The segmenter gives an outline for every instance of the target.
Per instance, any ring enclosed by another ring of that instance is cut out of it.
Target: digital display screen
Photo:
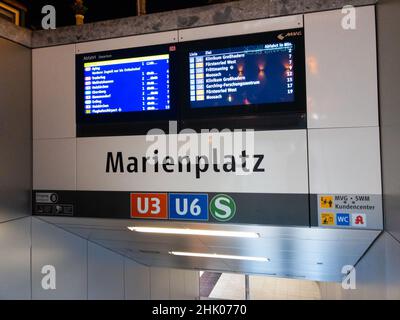
[[[84,102],[83,100],[85,115],[151,111],[166,110],[170,110],[169,65],[169,54],[156,55],[99,61],[87,62],[83,63],[84,71]]]
[[[204,51],[189,52],[190,94],[190,108],[198,108],[251,105],[283,103],[289,103],[295,101],[294,74],[294,44],[290,42],[253,45]]]

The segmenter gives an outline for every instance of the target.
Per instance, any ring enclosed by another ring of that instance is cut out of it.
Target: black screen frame
[[[78,137],[107,136],[145,134],[150,130],[154,128],[159,128],[165,131],[168,127],[169,121],[178,121],[178,99],[177,95],[172,93],[177,92],[177,81],[179,77],[177,73],[178,67],[177,43],[168,43],[168,44],[104,51],[81,54],[76,55],[76,131]],[[88,62],[105,61],[110,60],[157,55],[162,54],[169,54],[170,110],[159,110],[128,112],[114,113],[92,114],[87,115],[84,111],[84,64]]]
[[[181,121],[182,128],[190,128],[198,131],[202,129],[245,129],[266,130],[289,129],[303,129],[307,127],[306,112],[306,86],[304,28],[295,28],[284,30],[232,36],[220,38],[203,39],[179,43],[179,60],[182,64],[179,76],[180,89]],[[261,44],[287,42],[293,42],[295,47],[294,62],[294,79],[295,97],[293,102],[269,103],[229,106],[214,106],[199,108],[192,108],[190,100],[189,53],[193,52]]]

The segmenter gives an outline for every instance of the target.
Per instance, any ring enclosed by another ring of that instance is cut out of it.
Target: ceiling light
[[[197,257],[206,258],[216,258],[220,259],[239,260],[253,261],[262,262],[268,262],[271,260],[270,259],[263,257],[240,256],[232,255],[227,255],[219,254],[213,253],[215,254],[203,253],[184,252],[180,252],[172,251],[173,252],[169,252],[169,254],[177,256]]]
[[[137,227],[133,226],[128,228],[129,230],[138,232],[147,233],[169,234],[184,235],[210,236],[227,237],[250,238],[259,238],[260,236],[258,233],[252,232],[230,231],[218,230],[211,230],[207,229],[205,230],[200,229],[178,228],[170,228],[148,227]]]

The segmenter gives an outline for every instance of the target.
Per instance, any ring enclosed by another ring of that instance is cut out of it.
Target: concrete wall
[[[400,138],[400,98],[398,94],[398,74],[400,74],[400,65],[398,59],[400,55],[400,43],[396,37],[400,32],[400,2],[396,0],[380,0],[377,6],[377,26],[380,110],[382,159],[385,226],[385,231],[356,266],[357,284],[357,290],[343,291],[340,284],[321,284],[322,297],[326,299],[400,299],[400,247],[400,151],[398,142]]]

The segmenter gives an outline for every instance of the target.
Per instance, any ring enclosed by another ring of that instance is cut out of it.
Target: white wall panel
[[[374,6],[356,8],[356,28],[352,30],[345,30],[342,26],[342,20],[345,16],[340,10],[312,13],[304,16],[307,75],[308,123],[309,128],[339,127],[378,126],[377,70],[376,52],[375,15]]]
[[[51,139],[49,140],[33,140],[33,189],[38,190],[44,190],[48,189],[53,190],[76,190],[76,139]]]
[[[170,269],[163,268],[159,268],[151,267],[150,270],[150,291],[152,300],[170,300]]]
[[[199,299],[200,293],[200,275],[198,271],[184,270],[185,286],[185,298],[190,300]]]
[[[185,270],[179,269],[170,269],[170,300],[193,300],[198,299],[200,294],[199,288],[199,284],[200,279],[198,271]]]
[[[266,171],[247,174],[215,172],[210,164],[209,170],[201,174],[200,178],[196,179],[195,168],[195,159],[193,159],[191,172],[178,172],[177,156],[173,154],[175,162],[175,171],[171,173],[166,173],[161,170],[157,173],[151,167],[145,172],[140,171],[133,173],[106,173],[107,152],[113,152],[115,157],[117,152],[123,152],[125,166],[128,161],[127,157],[138,157],[140,166],[142,157],[154,151],[155,147],[153,142],[146,141],[146,136],[103,137],[99,138],[79,138],[77,148],[77,190],[135,191],[146,191],[150,190],[159,191],[178,192],[183,190],[197,192],[243,192],[266,193],[308,193],[307,148],[306,130],[288,130],[286,131],[263,131],[255,132],[254,139],[254,154],[264,155],[261,167]],[[192,136],[189,141],[197,156],[205,153],[211,160],[209,149],[209,141],[220,141],[221,135],[215,134],[211,136],[203,135],[200,141],[200,135]],[[234,148],[224,150],[224,154],[238,156],[245,148],[251,156],[251,149],[252,143],[242,144],[236,139]],[[207,141],[206,148],[202,148],[202,154],[198,153],[196,142],[200,147],[201,141]],[[164,159],[165,155],[160,148],[159,153],[159,159]],[[236,166],[241,166],[241,162],[237,156]],[[176,140],[176,136],[170,134],[169,138]],[[183,145],[180,141],[179,148]],[[161,142],[163,137],[159,137]]]
[[[30,232],[31,218],[26,218],[9,222],[0,223],[0,300],[26,300],[31,298],[30,254],[31,242]]]
[[[169,32],[164,32],[140,35],[110,39],[80,43],[76,44],[76,53],[79,54],[111,50],[116,50],[120,49],[146,46],[169,43],[177,42],[178,36],[178,31],[167,31]]]
[[[197,271],[176,269],[158,268],[150,268],[151,272],[151,299],[154,300],[160,299],[175,300],[194,300],[199,298],[199,272]]]
[[[33,70],[33,135],[34,139],[76,137],[75,114],[75,44],[68,45],[37,49],[34,49],[32,54]]]
[[[32,218],[32,299],[80,299],[87,299],[87,241],[69,233],[57,227],[44,222],[36,218]],[[56,273],[56,290],[44,290],[41,284],[44,275],[41,272],[43,267],[49,265],[54,266]]]
[[[130,300],[150,300],[150,270],[148,267],[140,265],[132,260],[125,258],[125,299]]]
[[[317,129],[309,130],[309,157],[310,179],[310,193],[315,194],[374,194],[378,195],[382,194],[381,178],[379,128],[375,127],[365,128]]]
[[[194,28],[179,30],[179,41],[187,41],[222,37],[245,34],[273,31],[294,28],[301,28],[303,25],[302,15],[294,15],[290,16],[264,19],[263,19],[217,25]]]
[[[170,299],[173,300],[182,300],[186,299],[185,286],[185,270],[174,269],[170,269]]]
[[[124,259],[122,256],[100,246],[89,242],[88,245],[88,298],[94,300],[122,300],[125,298],[124,289]]]

